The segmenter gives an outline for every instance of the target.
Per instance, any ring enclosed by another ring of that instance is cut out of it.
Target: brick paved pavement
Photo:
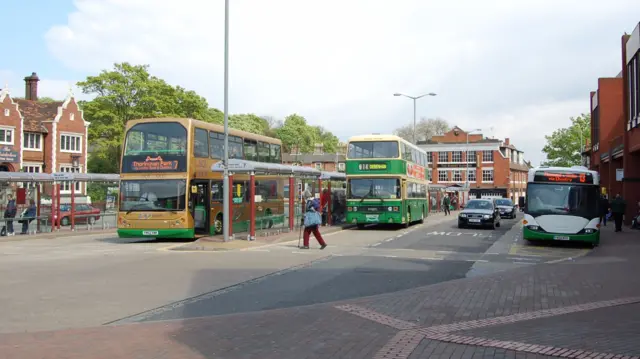
[[[574,358],[622,358],[640,355],[640,330],[637,313],[640,306],[640,232],[615,234],[605,230],[601,247],[588,256],[572,261],[528,267],[484,277],[468,278],[405,291],[344,302],[262,312],[185,320],[70,330],[55,332],[0,335],[0,358],[187,358],[507,358],[542,358],[551,356]]]

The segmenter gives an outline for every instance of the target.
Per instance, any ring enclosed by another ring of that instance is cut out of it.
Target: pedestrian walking
[[[443,199],[443,204],[445,215],[450,215],[450,210],[451,200],[449,196],[447,195],[445,195]]]
[[[620,194],[616,194],[615,198],[611,202],[610,206],[614,218],[615,226],[615,232],[622,232],[622,226],[623,216],[625,212],[626,208],[626,201],[622,198]]]
[[[607,220],[607,215],[610,209],[610,204],[608,198],[603,194],[600,199],[600,205],[599,203],[600,209],[600,221],[601,225],[606,226]]]
[[[312,197],[310,193],[306,192],[304,197],[307,197],[306,204],[306,210],[304,218],[303,246],[299,249],[309,249],[309,244],[310,234],[312,233],[320,245],[322,250],[327,247],[327,245],[321,235],[319,228],[322,222],[320,211],[321,210],[319,200]]]

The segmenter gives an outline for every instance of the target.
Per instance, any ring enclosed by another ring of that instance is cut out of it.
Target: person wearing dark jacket
[[[606,226],[607,220],[607,215],[609,211],[610,207],[609,201],[605,195],[602,195],[600,199],[599,207],[600,211],[600,223],[604,226]]]
[[[620,194],[617,194],[614,199],[611,203],[611,210],[614,218],[615,226],[615,232],[622,232],[622,226],[623,216],[625,212],[626,208],[626,201],[622,198]]]
[[[5,222],[5,226],[3,228],[1,232],[6,232],[6,236],[11,236],[15,235],[13,225],[13,218],[15,218],[17,211],[15,200],[10,193],[8,196],[8,203],[4,213]]]

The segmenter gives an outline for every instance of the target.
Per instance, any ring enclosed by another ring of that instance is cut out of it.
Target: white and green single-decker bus
[[[530,241],[545,240],[577,241],[589,243],[594,247],[599,244],[600,236],[599,205],[599,176],[597,172],[589,170],[584,166],[562,167],[548,167],[542,166],[529,170],[523,221],[523,238]]]

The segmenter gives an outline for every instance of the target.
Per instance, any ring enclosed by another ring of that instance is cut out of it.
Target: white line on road
[[[424,257],[421,259],[428,260],[443,260],[443,258],[433,257]]]

